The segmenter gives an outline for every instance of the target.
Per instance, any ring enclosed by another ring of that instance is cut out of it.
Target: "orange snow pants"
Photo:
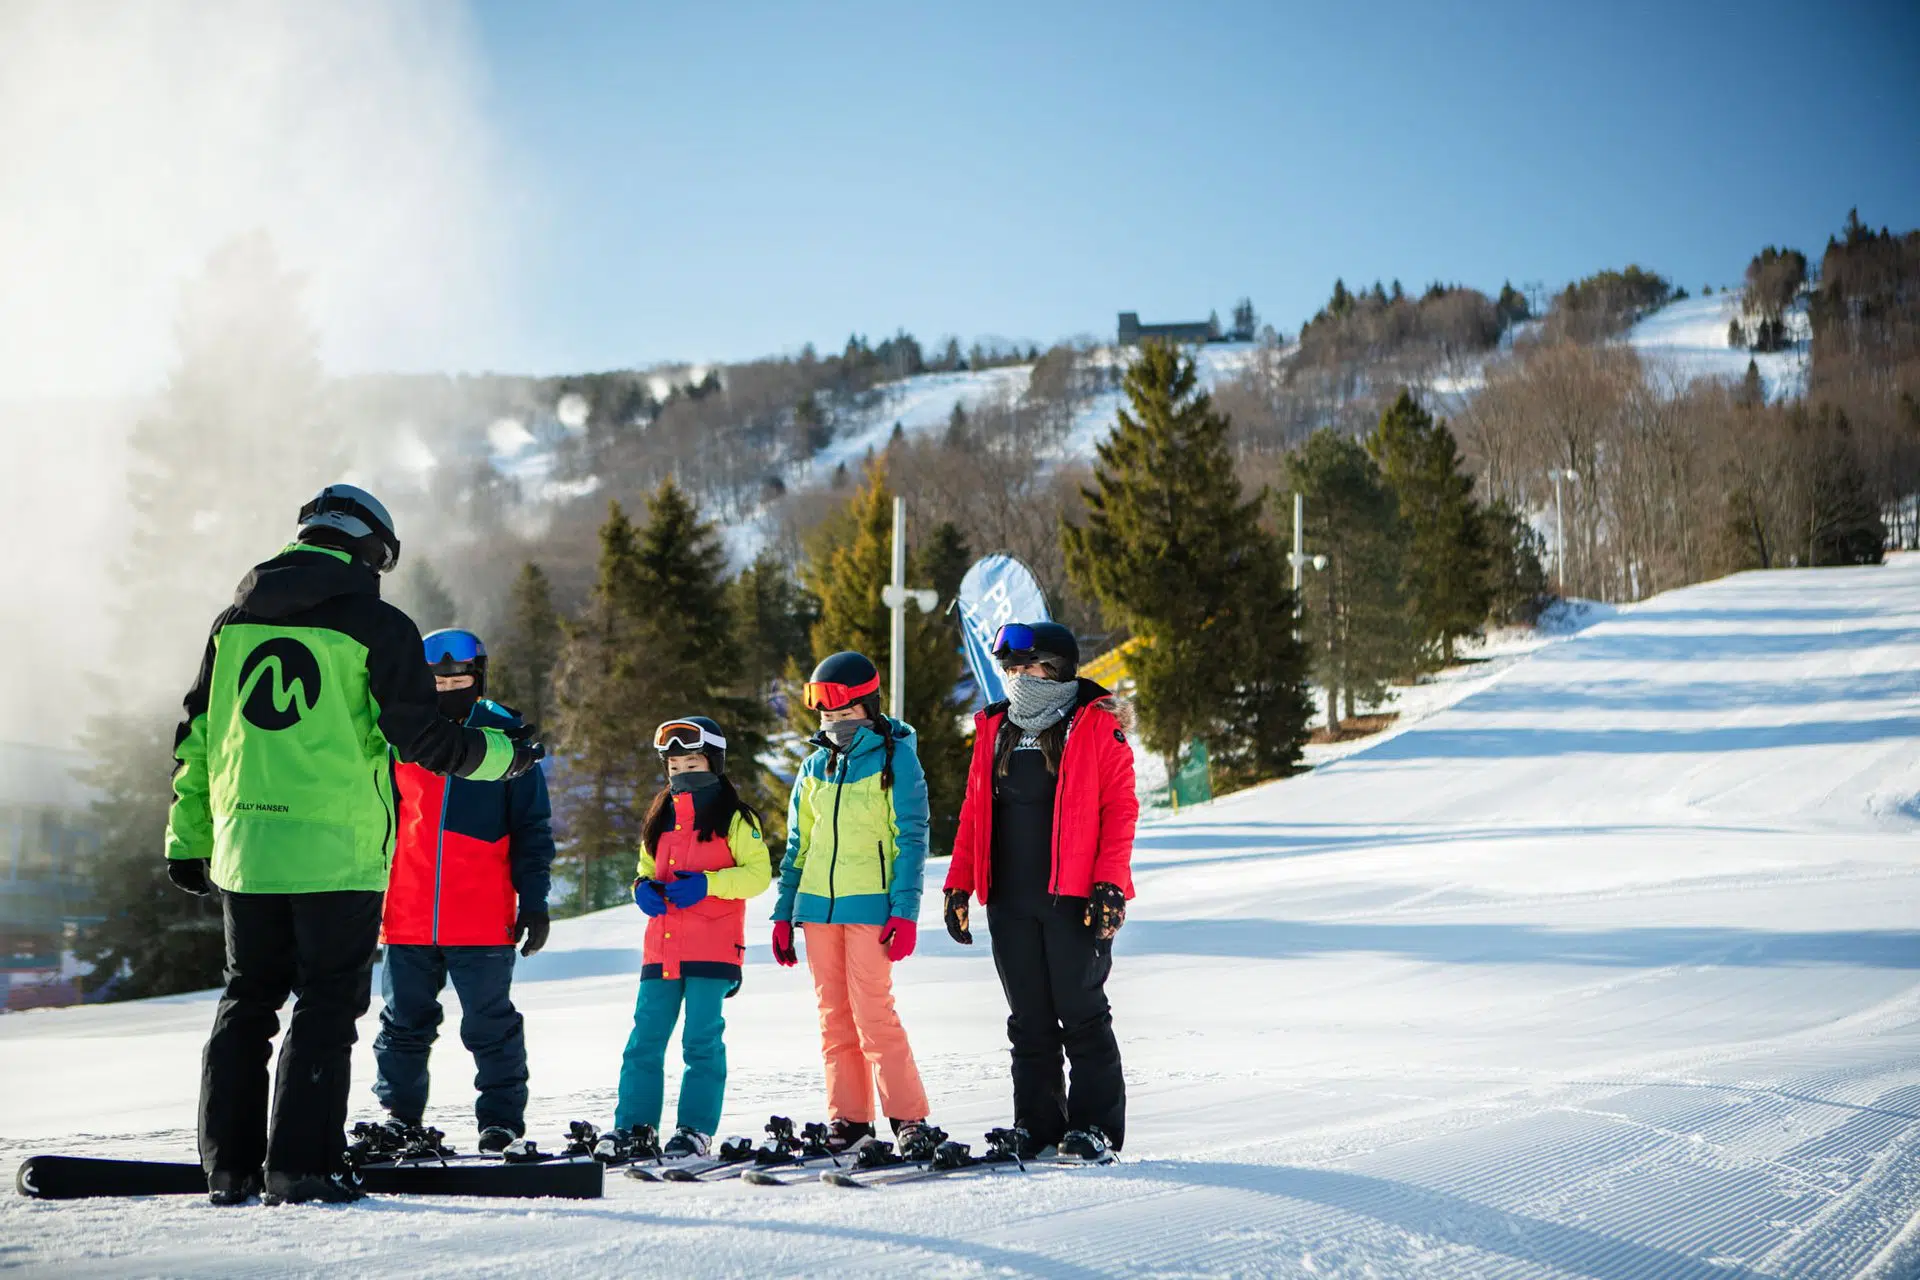
[[[806,956],[817,994],[830,1119],[873,1123],[873,1080],[877,1074],[879,1097],[886,1118],[900,1120],[924,1120],[930,1111],[927,1097],[905,1032],[896,1012],[891,987],[891,963],[879,938],[882,925],[804,923]]]

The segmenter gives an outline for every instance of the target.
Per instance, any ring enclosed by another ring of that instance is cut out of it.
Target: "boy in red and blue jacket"
[[[545,777],[537,768],[507,782],[483,783],[438,776],[404,762],[393,770],[399,817],[380,936],[387,947],[380,980],[384,1005],[374,1047],[377,1069],[374,1093],[393,1118],[408,1125],[421,1123],[428,1096],[428,1057],[443,1016],[439,993],[450,979],[461,1002],[461,1040],[475,1059],[478,1094],[475,1110],[482,1150],[499,1151],[523,1134],[529,1078],[522,1019],[509,997],[517,943],[525,942],[519,954],[530,957],[544,946],[550,930],[547,901],[554,850]],[[486,651],[478,636],[448,628],[424,637],[426,658],[434,673],[443,716],[474,727],[509,728],[522,723],[517,712],[485,698]]]

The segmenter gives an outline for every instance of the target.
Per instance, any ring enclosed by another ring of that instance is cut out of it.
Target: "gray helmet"
[[[363,560],[378,573],[389,572],[397,563],[401,549],[391,517],[384,505],[367,491],[351,485],[336,483],[323,488],[299,513],[300,540],[335,545]]]

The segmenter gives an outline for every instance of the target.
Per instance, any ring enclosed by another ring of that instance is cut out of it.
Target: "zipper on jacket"
[[[450,774],[443,779],[442,808],[437,821],[434,892],[431,940],[434,945],[438,945],[438,929],[442,876],[442,866],[445,830],[452,778]]]
[[[837,902],[837,896],[835,888],[835,873],[837,869],[837,862],[839,831],[838,823],[840,811],[841,798],[845,788],[845,775],[847,771],[847,760],[844,756],[839,759],[841,780],[835,787],[835,797],[832,820],[833,849],[830,856],[829,871],[829,888],[827,918],[827,923],[831,923],[834,909]]]
[[[888,869],[884,849],[884,842],[876,840],[876,850],[879,862],[882,882],[883,893],[888,892],[889,884]]]
[[[1052,866],[1052,888],[1053,904],[1057,910],[1059,894],[1059,829],[1061,814],[1060,794],[1067,770],[1068,750],[1072,731],[1077,722],[1079,711],[1077,707],[1068,722],[1062,737],[1060,768],[1056,781],[1055,805],[1053,814],[1050,859]]]
[[[375,788],[376,798],[381,804],[385,821],[382,842],[383,865],[390,871],[392,862],[391,843],[394,832],[395,818],[391,805],[379,790],[379,771],[377,767],[372,781]]]

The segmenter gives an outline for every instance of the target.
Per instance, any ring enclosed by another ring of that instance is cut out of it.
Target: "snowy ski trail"
[[[1132,1097],[1123,1164],[855,1190],[650,1185],[615,1176],[598,1203],[389,1200],[341,1209],[217,1210],[191,1200],[41,1203],[0,1196],[0,1267],[24,1275],[593,1275],[1260,1276],[1699,1278],[1920,1276],[1920,610],[1920,555],[1875,568],[1749,574],[1663,595],[1488,673],[1463,700],[1309,774],[1143,826],[1136,858],[1140,895],[1117,945],[1112,992]],[[0,1162],[43,1151],[184,1156],[211,994],[0,1017]],[[607,1123],[638,969],[639,917],[619,910],[556,925],[549,952],[523,964],[515,996],[528,1017],[535,1136],[549,1146],[571,1117]],[[1008,1120],[1002,1004],[987,948],[951,945],[927,907],[921,953],[897,969],[899,1001],[942,1126],[965,1142]],[[817,1119],[822,1096],[808,976],[773,967],[756,918],[745,990],[729,1003],[727,1132],[755,1133],[770,1112]],[[448,1009],[429,1120],[470,1148],[469,1067]],[[372,1115],[369,1014],[356,1055],[355,1117]]]

